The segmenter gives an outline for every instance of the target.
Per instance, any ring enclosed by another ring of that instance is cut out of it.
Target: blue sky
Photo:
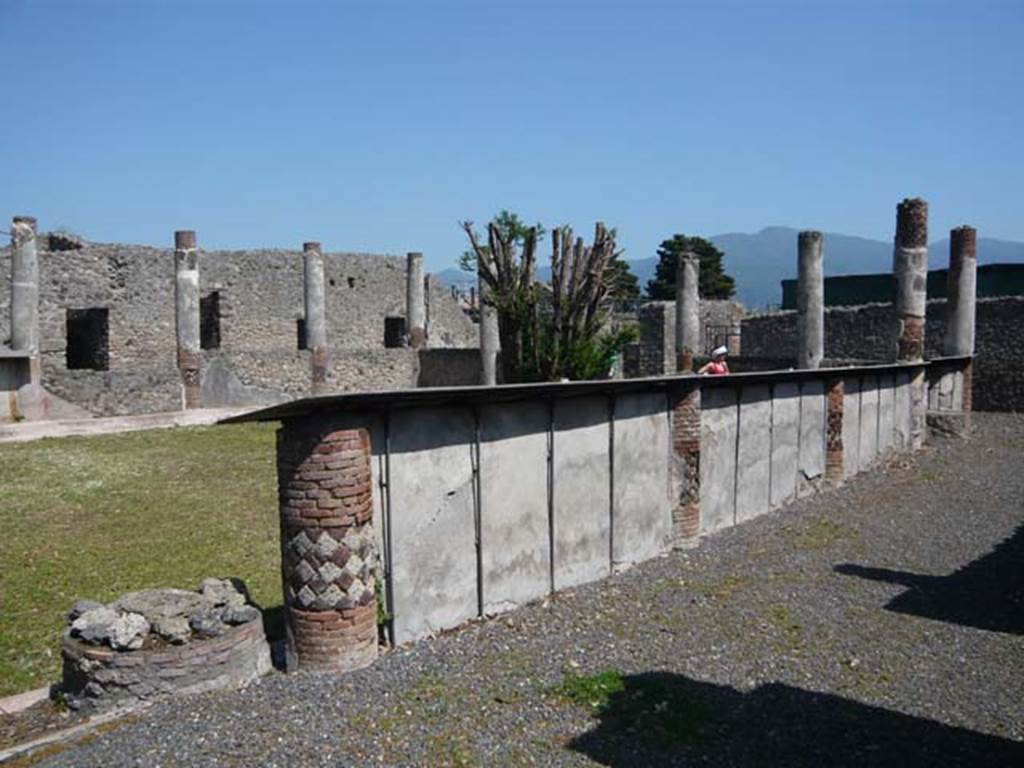
[[[970,222],[985,236],[1024,241],[1024,2],[504,2],[208,2],[0,0],[0,222],[19,212],[38,215],[42,229],[63,226],[94,240],[169,245],[175,229],[196,228],[202,247],[294,246],[318,238],[330,249],[397,253],[422,249],[433,271],[450,265],[466,245],[456,222],[467,217],[481,223],[505,206],[546,224],[570,223],[589,235],[596,218],[618,227],[627,258],[645,258],[672,232],[710,235],[782,224],[891,240],[897,200],[918,194],[931,202],[931,238],[940,240],[952,226]]]

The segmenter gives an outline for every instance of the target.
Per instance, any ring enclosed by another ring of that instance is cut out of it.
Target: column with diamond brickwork
[[[843,431],[844,405],[845,386],[842,377],[827,381],[826,465],[825,472],[826,480],[832,485],[840,485],[844,477],[844,447],[842,435]]]
[[[318,418],[287,420],[278,432],[277,451],[283,582],[287,635],[287,670],[347,671],[372,664],[377,655],[376,550],[372,521],[370,434],[361,429],[333,429]]]
[[[694,387],[676,397],[672,410],[672,432],[674,483],[678,493],[673,510],[673,533],[676,544],[684,546],[689,542],[693,542],[700,533],[700,465],[701,443],[701,391],[699,387]]]

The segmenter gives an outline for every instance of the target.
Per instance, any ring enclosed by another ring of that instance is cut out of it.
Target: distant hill
[[[761,307],[781,303],[781,280],[796,276],[797,244],[798,229],[773,225],[754,233],[726,233],[708,238],[725,253],[724,269],[737,280],[737,297],[749,307]],[[892,243],[835,233],[826,233],[824,244],[825,271],[827,276],[887,272],[892,266]],[[978,246],[979,264],[1002,263],[1024,263],[1024,243],[979,237]],[[643,288],[654,275],[657,262],[657,256],[627,262]],[[930,244],[930,267],[943,268],[948,262],[949,240],[945,239]],[[452,267],[437,275],[446,284],[472,283],[475,277]],[[550,277],[550,269],[543,268],[538,271],[539,278],[546,280]]]

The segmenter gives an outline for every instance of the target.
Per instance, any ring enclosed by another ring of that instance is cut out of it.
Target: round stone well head
[[[206,579],[197,591],[174,589],[152,589],[129,593],[107,605],[79,600],[68,614],[68,625],[60,639],[63,664],[62,692],[71,708],[101,709],[174,695],[240,687],[271,671],[270,653],[260,611],[250,603],[243,584],[228,580]]]

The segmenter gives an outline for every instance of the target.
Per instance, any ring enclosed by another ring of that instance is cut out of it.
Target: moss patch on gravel
[[[204,576],[235,576],[244,579],[257,603],[266,606],[281,603],[273,425],[184,428],[87,437],[71,437],[0,446],[0,527],[3,531],[0,548],[0,696],[45,685],[60,678],[59,639],[66,612],[77,597],[108,601],[127,591],[153,587],[195,588]]]
[[[695,742],[706,736],[711,719],[710,709],[705,703],[694,698],[692,694],[671,675],[656,673],[625,676],[617,670],[607,670],[591,675],[564,674],[562,682],[553,690],[555,694],[566,700],[589,710],[592,716],[600,721],[598,728],[603,738],[612,740],[639,738],[662,748],[669,748]]]

